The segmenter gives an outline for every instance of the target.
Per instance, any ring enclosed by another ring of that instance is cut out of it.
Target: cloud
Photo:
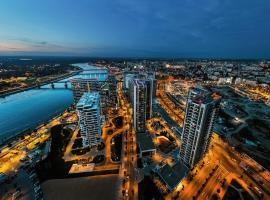
[[[270,34],[270,25],[269,27],[270,14],[269,10],[270,4],[270,0],[261,0],[259,1],[249,0],[172,0],[168,1],[160,0],[102,0],[98,1],[92,1],[87,7],[82,4],[65,3],[66,9],[76,7],[72,14],[51,9],[54,14],[53,19],[47,16],[44,11],[44,16],[35,22],[31,22],[30,31],[32,26],[35,28],[41,26],[45,29],[37,33],[24,32],[26,37],[20,37],[24,34],[10,32],[18,35],[15,37],[5,37],[7,44],[4,45],[7,50],[17,49],[26,49],[26,51],[47,52],[70,52],[86,54],[89,53],[109,54],[109,52],[122,54],[128,52],[136,54],[155,55],[162,55],[167,52],[174,54],[178,54],[178,52],[198,52],[198,50],[211,54],[215,54],[218,50],[228,54],[236,53],[236,48],[240,53],[245,52],[257,54],[266,52],[270,52],[270,41],[268,38]],[[98,10],[104,9],[102,15]],[[83,9],[87,9],[87,12],[83,12]],[[18,18],[16,22],[21,22]],[[22,27],[27,27],[27,23]],[[0,34],[0,44],[2,38]],[[35,36],[30,38],[29,35]]]
[[[61,47],[61,45],[51,43],[47,41],[41,40],[36,40],[25,37],[9,37],[11,38],[7,38],[9,39],[7,40],[14,41],[22,43],[35,47],[43,47],[41,46],[47,47],[45,46],[50,47]]]

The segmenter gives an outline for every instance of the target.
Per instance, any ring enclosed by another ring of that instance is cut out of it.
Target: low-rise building
[[[170,166],[169,164],[165,164],[156,170],[156,172],[159,177],[159,178],[164,185],[166,186],[169,191],[173,191],[181,181],[186,175],[188,171],[188,167],[187,167],[181,162],[179,161],[174,164],[175,165]]]
[[[154,144],[150,135],[146,133],[138,133],[140,134],[136,134],[136,139],[139,149],[140,158],[141,157],[146,156],[150,156],[156,153],[156,148]]]

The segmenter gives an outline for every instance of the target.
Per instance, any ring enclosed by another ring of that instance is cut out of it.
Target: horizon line
[[[238,57],[225,57],[219,56],[221,57],[212,56],[214,57],[209,56],[195,57],[197,56],[185,57],[173,57],[175,56],[169,57],[165,57],[159,56],[161,57],[153,56],[107,56],[87,56],[81,55],[83,56],[77,55],[1,55],[0,53],[0,57],[42,57],[69,58],[80,58],[99,59],[133,59],[131,60],[137,59],[144,60],[142,59],[149,60],[270,60],[270,58],[266,58]]]

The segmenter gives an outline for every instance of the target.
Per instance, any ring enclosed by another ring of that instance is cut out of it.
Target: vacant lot
[[[101,176],[96,176],[76,178],[62,179],[55,179],[46,181],[42,185],[42,189],[44,193],[45,200],[72,200],[76,199],[77,200],[83,200],[91,198],[91,200],[112,199],[118,199],[118,190],[119,182],[118,175],[103,175]]]

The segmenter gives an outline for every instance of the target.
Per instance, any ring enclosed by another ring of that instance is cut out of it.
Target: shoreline
[[[66,108],[61,112],[60,113],[53,116],[49,119],[39,123],[36,124],[38,125],[31,127],[33,128],[28,128],[14,134],[9,137],[8,136],[4,136],[2,139],[0,136],[0,148],[8,144],[13,142],[14,140],[18,139],[22,136],[32,132],[36,129],[37,129],[43,124],[47,123],[63,114],[66,110],[71,108],[72,106],[72,104]],[[37,86],[43,86],[48,84],[51,82],[55,82],[60,81],[67,78],[77,75],[84,71],[85,70],[77,65],[76,64],[83,64],[85,63],[75,63],[74,65],[81,69],[80,70],[74,71],[68,74],[63,75],[53,80],[47,81],[39,85],[33,86],[27,87],[29,88],[24,88],[21,90],[14,91],[6,94],[0,94],[0,99],[3,98],[7,97],[11,95],[29,90],[34,89],[39,87]],[[98,66],[88,63],[86,63],[84,64],[91,65],[97,68],[98,68]]]
[[[11,95],[22,92],[37,88],[48,84],[52,82],[55,82],[60,81],[67,78],[74,76],[82,72],[84,70],[77,70],[79,71],[74,71],[68,74],[65,74],[51,80],[43,82],[44,83],[28,86],[30,87],[22,88],[17,90],[1,93],[0,91],[0,98],[4,98]]]
[[[49,119],[45,121],[38,123],[35,127],[26,129],[17,133],[10,137],[6,139],[4,139],[4,138],[0,140],[0,149],[6,145],[8,145],[8,144],[13,142],[19,139],[21,138],[19,137],[25,136],[29,134],[31,134],[36,130],[37,130],[43,126],[43,125],[47,124],[53,120],[59,117],[65,113],[68,109],[72,107],[72,105],[71,105],[68,107],[63,111]]]

